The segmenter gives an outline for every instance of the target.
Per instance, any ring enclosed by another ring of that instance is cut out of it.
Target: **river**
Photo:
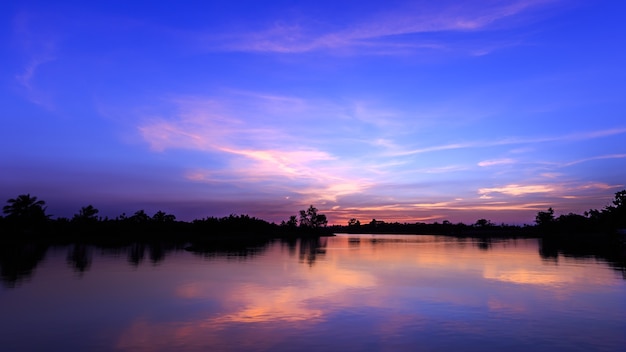
[[[11,258],[0,259],[3,283],[0,287],[0,349],[7,351],[324,351],[595,351],[623,351],[626,341],[626,278],[624,268],[598,256],[571,256],[558,250],[547,251],[537,239],[481,239],[418,235],[340,235],[318,239],[260,241],[254,244],[230,243],[201,248],[158,244],[111,247],[80,245],[22,248]]]

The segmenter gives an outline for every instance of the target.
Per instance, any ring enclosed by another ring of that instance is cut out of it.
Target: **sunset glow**
[[[100,209],[100,215],[112,217],[144,208],[149,215],[161,209],[182,220],[244,213],[278,223],[312,204],[328,216],[329,224],[346,224],[349,219],[409,222],[474,222],[480,218],[512,224],[532,223],[537,212],[552,207],[557,215],[607,206],[616,191],[626,188],[626,40],[625,3],[619,1],[579,2],[560,0],[456,1],[418,1],[362,2],[178,2],[174,7],[151,2],[109,3],[22,1],[4,5],[0,62],[2,115],[0,166],[0,198],[5,200],[27,192],[44,200],[52,217],[70,217],[88,203]],[[494,279],[542,281],[531,273],[492,273]]]

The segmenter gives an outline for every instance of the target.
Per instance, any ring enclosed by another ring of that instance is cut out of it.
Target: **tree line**
[[[458,223],[454,224],[447,220],[431,223],[391,223],[374,219],[367,223],[362,224],[360,220],[353,218],[348,221],[347,226],[334,226],[335,232],[360,233],[413,233],[480,236],[525,236],[530,237],[581,236],[586,236],[592,238],[598,238],[604,235],[613,235],[626,232],[626,189],[615,193],[611,203],[602,209],[591,209],[581,214],[571,213],[555,216],[555,210],[551,207],[544,211],[540,211],[536,214],[534,227],[530,225],[520,226],[501,224],[497,225],[487,219],[482,218],[471,224]]]
[[[140,209],[131,215],[122,214],[114,218],[102,217],[98,216],[99,210],[91,204],[81,207],[73,217],[52,219],[47,212],[46,202],[28,194],[23,194],[7,200],[7,204],[3,208],[4,216],[0,216],[0,229],[6,237],[31,236],[55,236],[59,237],[96,236],[165,236],[174,233],[179,236],[202,235],[294,236],[330,234],[334,232],[363,233],[424,233],[462,235],[500,235],[504,233],[538,237],[556,234],[582,234],[613,233],[626,229],[626,190],[616,192],[611,204],[600,210],[594,209],[585,212],[581,215],[572,213],[556,216],[553,208],[538,212],[535,218],[535,226],[514,226],[502,224],[497,225],[484,218],[479,219],[473,224],[468,225],[461,223],[453,224],[445,220],[441,223],[389,223],[375,219],[363,225],[357,218],[350,219],[346,225],[328,226],[327,216],[320,213],[313,205],[279,224],[271,223],[255,217],[234,214],[224,217],[208,217],[187,222],[177,220],[175,215],[160,210],[151,215]]]
[[[610,204],[602,209],[591,209],[581,214],[570,213],[561,215],[556,218],[554,209],[550,207],[545,211],[538,212],[535,219],[535,222],[538,228],[547,233],[557,233],[561,234],[572,233],[607,233],[626,230],[626,189],[615,193],[614,198]]]
[[[162,236],[175,234],[179,237],[205,235],[256,235],[289,236],[322,235],[328,223],[326,215],[318,213],[318,209],[311,205],[308,209],[299,211],[299,217],[294,216],[278,225],[258,218],[243,214],[239,215],[233,214],[223,217],[208,217],[194,220],[190,222],[178,221],[174,215],[160,210],[151,215],[140,209],[131,215],[124,213],[114,218],[98,216],[99,210],[91,204],[80,208],[71,218],[60,217],[53,220],[47,212],[46,202],[28,194],[23,194],[9,200],[3,208],[4,216],[0,216],[0,231],[7,237],[25,236],[29,237],[54,236],[58,237],[95,236],[131,237]]]

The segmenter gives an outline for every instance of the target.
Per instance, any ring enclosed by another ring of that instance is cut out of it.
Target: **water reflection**
[[[12,288],[22,281],[29,279],[33,274],[35,269],[44,258],[49,246],[33,243],[16,243],[11,242],[0,245],[0,273],[2,281],[6,286]]]
[[[550,335],[563,333],[562,327],[582,331],[565,320],[582,318],[568,313],[582,297],[603,296],[614,284],[610,276],[596,274],[593,268],[571,266],[564,272],[560,269],[544,270],[534,241],[484,241],[475,239],[353,236],[320,241],[287,242],[276,247],[270,246],[264,256],[257,258],[255,265],[274,269],[273,260],[284,250],[292,257],[296,255],[305,268],[291,267],[259,273],[252,280],[245,266],[232,273],[237,280],[220,279],[220,294],[210,282],[194,281],[177,288],[177,294],[186,300],[200,302],[218,297],[225,307],[219,311],[207,310],[196,319],[171,322],[159,322],[142,317],[134,321],[118,340],[117,347],[124,350],[168,350],[184,344],[198,348],[233,349],[233,341],[238,341],[235,350],[286,350],[301,349],[362,350],[433,349],[494,350],[514,346],[519,350],[551,350],[560,345]],[[602,319],[622,319],[621,322],[593,334],[593,338],[571,337],[576,342],[567,346],[599,349],[595,339],[602,336],[613,348],[622,340],[618,331],[624,320],[616,315],[608,317],[602,312]],[[594,308],[576,305],[585,319],[598,319],[588,315]],[[475,255],[486,250],[492,251],[489,256]],[[539,320],[530,328],[528,322]]]
[[[145,252],[145,245],[142,243],[133,243],[128,249],[128,262],[132,265],[136,266],[140,264],[143,260]]]
[[[82,244],[75,244],[70,246],[67,257],[67,261],[70,266],[77,272],[81,274],[89,269],[92,261],[92,256],[91,249],[89,246]]]
[[[300,240],[299,252],[299,256],[300,262],[304,262],[311,266],[313,265],[318,258],[322,258],[325,256],[328,237],[324,237],[322,238],[304,238]]]
[[[94,248],[98,248],[101,253],[114,256],[126,256],[129,264],[136,267],[143,263],[146,256],[153,265],[163,261],[170,252],[185,250],[205,258],[230,258],[240,260],[247,258],[253,258],[266,252],[271,245],[278,243],[292,256],[298,255],[299,261],[312,267],[318,259],[325,257],[329,237],[299,239],[295,238],[276,240],[252,237],[233,239],[216,239],[200,241],[192,244],[157,242],[124,244],[118,245],[100,245],[72,244],[67,247],[67,264],[78,273],[84,273],[90,270]],[[549,239],[538,240],[538,254],[545,263],[558,264],[560,257],[587,259],[593,258],[606,263],[613,269],[617,271],[626,279],[626,248],[622,245],[613,243],[568,241]],[[9,242],[0,246],[0,275],[5,287],[13,287],[32,276],[38,266],[45,257],[50,244]],[[494,244],[505,243],[510,246],[516,243],[515,239],[482,238],[442,236],[388,235],[343,235],[342,240],[346,242],[349,248],[358,248],[364,243],[378,247],[390,244],[395,245],[400,244],[410,246],[432,243],[434,237],[438,243],[446,243],[462,249],[469,245],[485,252],[491,250]]]
[[[216,258],[225,257],[239,259],[252,258],[266,251],[268,247],[274,240],[263,237],[242,237],[233,239],[225,238],[219,238],[197,241],[192,244],[184,246],[186,250],[198,255],[208,258]]]
[[[567,241],[547,238],[541,240],[539,254],[544,260],[558,263],[560,256],[574,258],[593,258],[605,262],[615,270],[621,273],[623,278],[626,279],[626,245],[617,241],[608,243],[604,242],[599,242],[587,239],[580,239]]]
[[[488,239],[424,236],[345,235],[331,238],[245,241],[215,241],[198,244],[138,243],[121,246],[92,246],[75,244],[63,247],[17,247],[12,250],[33,259],[30,264],[7,264],[8,252],[2,246],[0,264],[7,289],[0,291],[0,324],[6,327],[0,334],[0,342],[4,350],[35,350],[28,337],[35,332],[50,331],[38,339],[49,349],[63,350],[79,345],[84,350],[160,351],[179,350],[451,350],[617,350],[624,345],[626,283],[618,266],[594,256],[574,257],[564,255],[569,248],[545,249],[534,239]],[[20,268],[29,281],[5,274],[5,268]],[[545,252],[556,253],[557,262],[545,261]],[[80,333],[76,332],[76,321],[82,322]]]

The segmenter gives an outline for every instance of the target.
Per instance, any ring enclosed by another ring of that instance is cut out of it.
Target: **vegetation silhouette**
[[[77,222],[94,222],[98,221],[97,214],[100,211],[91,205],[87,205],[89,206],[82,207],[79,212],[80,213],[75,214],[72,220],[72,221]]]
[[[307,210],[300,210],[300,227],[301,227],[307,230],[315,230],[327,226],[328,220],[327,222],[327,217],[323,214],[318,214],[318,209],[311,205]]]
[[[187,222],[176,220],[176,216],[159,210],[151,216],[141,209],[129,216],[124,213],[114,219],[98,217],[99,210],[90,204],[82,207],[71,219],[63,218],[52,219],[46,212],[46,202],[28,194],[9,199],[3,209],[4,217],[0,215],[0,278],[9,287],[30,277],[51,245],[68,245],[67,263],[78,273],[84,273],[91,268],[91,248],[95,247],[127,257],[130,265],[140,265],[147,256],[152,264],[158,264],[173,250],[185,250],[204,257],[229,257],[243,259],[262,253],[273,241],[278,240],[288,249],[291,255],[298,255],[301,262],[313,265],[316,259],[325,254],[325,242],[320,237],[340,233],[377,234],[425,234],[444,235],[460,238],[470,238],[481,250],[491,249],[492,238],[538,238],[540,242],[539,255],[546,260],[558,260],[558,256],[568,256],[603,259],[626,277],[626,189],[616,193],[611,203],[602,209],[591,209],[582,215],[570,213],[556,216],[553,208],[538,212],[533,225],[516,226],[503,224],[498,225],[485,218],[478,219],[474,224],[452,223],[448,221],[429,223],[389,223],[376,219],[364,224],[356,218],[350,219],[346,225],[328,226],[328,218],[312,205],[278,224],[245,215],[231,215],[224,217],[208,217]],[[350,246],[359,246],[361,239],[349,241]],[[371,241],[385,241],[376,237]]]
[[[375,219],[365,224],[353,217],[346,225],[328,226],[327,216],[320,213],[313,205],[277,225],[245,214],[238,215],[232,214],[226,217],[208,217],[187,222],[176,220],[176,216],[159,210],[151,216],[141,209],[129,217],[124,213],[113,219],[98,217],[99,210],[92,205],[83,206],[71,219],[63,218],[52,219],[46,212],[45,202],[25,193],[9,200],[3,208],[4,217],[0,217],[0,228],[4,239],[37,239],[73,242],[80,241],[111,241],[163,239],[178,240],[199,240],[218,237],[249,239],[253,237],[268,237],[275,238],[330,235],[334,233],[402,233],[489,237],[497,236],[524,237],[593,236],[597,239],[623,233],[626,228],[626,189],[616,193],[612,203],[601,210],[591,209],[582,215],[572,213],[555,216],[555,211],[552,207],[537,213],[534,226],[497,225],[484,218],[478,219],[474,224],[452,223],[446,220],[440,223],[390,223]]]
[[[3,213],[7,215],[6,220],[2,222],[9,226],[5,230],[21,231],[27,233],[32,233],[41,231],[51,216],[45,214],[45,201],[37,200],[37,197],[31,197],[30,193],[6,200],[8,204],[3,207]]]

